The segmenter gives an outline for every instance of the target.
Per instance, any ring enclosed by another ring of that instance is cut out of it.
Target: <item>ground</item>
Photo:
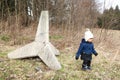
[[[52,34],[50,37],[51,42],[59,49],[61,54],[58,56],[57,57],[60,62],[62,66],[62,69],[55,71],[50,69],[37,57],[24,59],[18,60],[10,60],[7,58],[7,54],[12,51],[24,45],[7,45],[2,43],[4,42],[1,42],[0,47],[0,80],[119,80],[120,78],[120,47],[119,43],[120,35],[119,36],[120,31],[111,31],[111,30],[107,33],[111,32],[113,32],[109,34],[115,35],[110,39],[110,37],[111,35],[106,38],[107,42],[103,41],[99,42],[95,41],[95,48],[99,55],[96,58],[93,54],[92,66],[92,70],[90,71],[82,71],[81,68],[82,61],[79,59],[80,60],[75,60],[75,54],[79,45],[79,41],[70,41],[64,42],[62,41],[67,39],[63,36],[55,33],[56,34]],[[42,70],[37,71],[36,68],[40,68]],[[95,29],[93,32],[95,33]],[[114,40],[111,39],[116,39]],[[73,44],[75,45],[70,45]],[[96,38],[95,40],[97,40]]]

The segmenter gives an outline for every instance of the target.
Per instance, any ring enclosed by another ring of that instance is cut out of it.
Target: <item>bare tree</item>
[[[94,26],[96,19],[97,12],[96,8],[96,4],[94,0],[1,0],[0,3],[0,12],[1,10],[0,17],[1,22],[0,25],[1,30],[2,28],[2,33],[3,31],[7,31],[9,30],[14,37],[15,39],[16,37],[16,36],[20,34],[21,29],[28,26],[33,23],[38,23],[39,18],[42,10],[49,10],[50,16],[50,20],[51,26],[55,26],[55,28],[61,28],[63,32],[66,32],[66,34],[72,36],[76,34],[80,33],[81,29],[85,27],[89,27],[90,28]],[[76,32],[74,33],[70,33],[74,31],[72,30],[76,30]],[[5,23],[6,23],[6,25],[2,24]],[[14,33],[12,32],[14,29]],[[36,28],[35,26],[34,28]],[[72,37],[71,38],[72,40]]]

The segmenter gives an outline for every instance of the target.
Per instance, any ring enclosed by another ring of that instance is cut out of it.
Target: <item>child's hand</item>
[[[75,59],[78,60],[79,59],[76,55]]]
[[[99,54],[97,53],[94,55],[97,56]]]

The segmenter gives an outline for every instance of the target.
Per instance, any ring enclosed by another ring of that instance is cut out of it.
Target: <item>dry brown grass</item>
[[[61,55],[57,57],[59,60],[62,66],[62,69],[58,71],[55,71],[51,70],[47,67],[41,62],[36,59],[38,58],[32,58],[20,60],[15,60],[5,61],[3,60],[8,60],[7,55],[7,53],[28,43],[33,41],[35,36],[36,29],[35,24],[34,24],[27,28],[23,28],[19,34],[20,35],[17,34],[16,42],[17,42],[15,46],[12,41],[13,40],[15,39],[11,38],[10,37],[10,41],[7,42],[0,40],[0,60],[3,62],[0,62],[0,80],[4,80],[8,79],[15,80],[42,80],[86,80],[119,80],[120,78],[120,68],[119,70],[120,64],[120,40],[120,31],[112,30],[107,30],[109,31],[103,30],[102,29],[102,33],[101,33],[101,29],[92,29],[93,32],[95,37],[94,39],[95,47],[97,51],[99,54],[99,56],[95,57],[93,55],[93,60],[92,64],[93,70],[89,72],[85,72],[80,70],[82,62],[83,61],[76,61],[74,58],[76,52],[79,46],[80,41],[84,34],[85,29],[80,30],[75,30],[72,32],[68,31],[64,31],[64,29],[51,27],[50,30],[50,40],[54,46],[58,48],[60,50],[61,54]],[[34,68],[38,66],[40,66],[43,72],[36,72]],[[101,34],[101,38],[100,35]],[[12,43],[12,47],[11,45]]]

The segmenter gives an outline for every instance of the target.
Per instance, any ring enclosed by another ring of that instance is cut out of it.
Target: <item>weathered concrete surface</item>
[[[11,52],[8,54],[8,58],[13,59],[17,59],[30,57],[39,56],[46,65],[52,69],[57,70],[61,69],[61,66],[57,59],[55,55],[59,55],[60,54],[58,50],[49,42],[49,20],[48,11],[42,11],[38,26],[37,32],[36,34],[35,41],[33,41],[33,42],[26,45],[20,48],[15,50],[16,51]]]
[[[17,59],[24,58],[37,56],[40,49],[41,51],[42,47],[45,47],[41,44],[43,43],[39,43],[34,41],[34,42],[28,44],[20,48],[15,50],[16,51],[11,52],[8,54],[8,58],[13,59]]]
[[[43,53],[41,50],[38,55],[43,61],[44,61],[46,65],[52,69],[57,70],[61,69],[61,66],[56,57],[54,54],[54,51],[52,50],[50,45],[48,44],[46,44],[45,48],[44,46]]]
[[[58,49],[56,49],[49,41],[49,45],[55,55],[60,55],[60,53]]]
[[[35,40],[35,41],[44,42],[49,42],[49,20],[48,11],[44,11],[41,13],[41,17],[40,17],[38,26],[36,35]]]

